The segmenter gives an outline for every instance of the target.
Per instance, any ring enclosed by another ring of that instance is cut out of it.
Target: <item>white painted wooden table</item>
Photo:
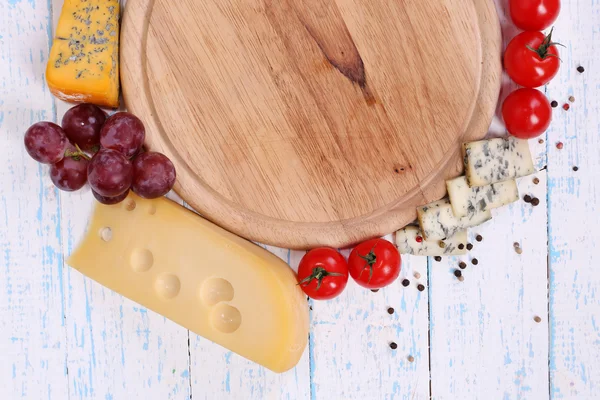
[[[377,293],[361,290],[353,282],[338,300],[312,303],[310,345],[297,368],[280,376],[245,360],[98,285],[67,266],[64,261],[84,232],[92,201],[89,189],[77,194],[58,193],[48,177],[47,169],[30,160],[21,143],[26,127],[39,120],[60,120],[68,106],[55,100],[45,86],[44,70],[62,0],[0,0],[0,283],[0,399],[190,399],[456,399],[600,399],[600,307],[600,153],[600,3],[596,0],[566,0],[554,36],[563,43],[561,73],[544,91],[562,106],[572,94],[576,99],[569,111],[555,108],[553,124],[541,144],[533,140],[531,146],[539,168],[537,186],[527,177],[519,183],[521,194],[531,193],[541,200],[537,208],[521,202],[496,212],[494,221],[474,231],[485,238],[470,254],[480,260],[477,266],[468,265],[462,284],[452,274],[460,259],[451,258],[438,263],[431,259],[405,257],[402,276],[412,280],[406,289],[399,282]],[[496,0],[507,41],[517,33],[505,16],[506,0]],[[304,253],[268,248],[295,267]],[[515,253],[512,242],[521,242],[522,255]],[[416,291],[417,281],[425,285],[425,292]],[[388,347],[392,340],[399,345],[394,352]],[[575,68],[581,64],[587,71],[580,75]],[[556,148],[557,141],[565,143],[562,151]],[[505,93],[514,87],[506,80]]]

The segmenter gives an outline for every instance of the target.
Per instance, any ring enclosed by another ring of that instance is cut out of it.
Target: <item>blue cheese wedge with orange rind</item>
[[[467,143],[463,145],[465,172],[469,186],[473,187],[484,186],[529,175],[534,173],[535,169],[527,140],[520,139],[513,137],[507,138],[498,138]]]
[[[492,217],[490,210],[481,211],[475,212],[464,217],[456,217],[453,211],[449,199],[443,199],[417,208],[418,221],[425,240],[443,240],[451,237],[458,232],[467,228],[479,225],[491,219]]]
[[[46,71],[46,81],[52,94],[64,101],[79,103],[87,102],[102,106],[116,108],[119,104],[119,20],[120,6],[118,0],[65,0],[56,28],[56,32],[48,60]]]
[[[467,251],[466,247],[467,243],[467,231],[462,229],[451,237],[443,240],[426,240],[423,236],[419,228],[415,226],[408,226],[396,232],[395,237],[396,246],[401,254],[421,256],[447,256],[464,255]]]
[[[476,212],[484,211],[500,207],[509,204],[518,200],[519,196],[517,182],[513,179],[484,186],[469,187],[466,176],[459,176],[461,177],[446,181],[447,191],[454,215],[458,217],[463,217]]]

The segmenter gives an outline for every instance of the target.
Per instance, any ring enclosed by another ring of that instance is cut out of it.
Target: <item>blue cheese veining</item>
[[[461,230],[482,224],[492,218],[490,210],[475,212],[464,217],[456,217],[453,211],[449,199],[443,199],[417,208],[417,214],[423,237],[428,240],[443,240],[451,237]]]
[[[513,179],[484,186],[470,187],[465,176],[446,181],[446,183],[449,199],[455,216],[459,217],[463,217],[473,213],[496,208],[506,205],[518,200],[519,196],[517,182]]]
[[[46,71],[47,82],[53,94],[63,100],[73,102],[88,102],[103,106],[114,107],[118,106],[119,88],[119,0],[65,0],[59,20]]]
[[[513,137],[506,138],[499,138],[468,143],[463,144],[465,171],[469,186],[483,186],[532,174],[535,170],[527,140],[518,139]]]

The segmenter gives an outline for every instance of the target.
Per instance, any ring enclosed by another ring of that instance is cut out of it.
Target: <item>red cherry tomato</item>
[[[561,6],[559,0],[510,0],[510,12],[512,20],[517,27],[525,31],[540,31],[546,29],[555,21],[559,14]]]
[[[298,273],[299,284],[303,291],[310,297],[317,300],[326,300],[331,299],[339,295],[345,289],[348,279],[348,266],[344,257],[334,249],[330,248],[318,248],[310,251],[303,257],[299,264]]]
[[[401,258],[399,253],[395,246],[387,240],[381,239],[373,239],[364,242],[355,247],[351,253],[348,261],[350,274],[355,281],[360,285],[366,288],[373,289],[379,289],[389,285],[399,276],[401,268]]]
[[[552,108],[545,95],[536,89],[527,88],[523,88],[515,91],[508,96],[504,102],[502,108],[502,113],[506,128],[510,134],[518,138],[527,139],[533,138],[538,136],[545,132],[549,125],[552,117]]]
[[[560,66],[560,61],[558,51],[551,39],[552,32],[547,36],[540,32],[522,32],[514,38],[508,45],[504,55],[504,66],[507,73],[514,82],[522,86],[532,88],[543,86],[556,76]]]

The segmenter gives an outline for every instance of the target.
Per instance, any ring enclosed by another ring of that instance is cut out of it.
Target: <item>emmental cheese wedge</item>
[[[419,256],[443,256],[464,255],[467,251],[466,247],[467,243],[467,234],[466,230],[459,231],[450,238],[443,240],[425,240],[418,227],[414,226],[408,226],[396,232],[396,245],[400,253]]]
[[[467,143],[463,145],[464,160],[466,176],[470,187],[483,186],[533,174],[535,169],[527,140],[520,139],[513,137],[507,138],[498,138]]]
[[[455,216],[453,212],[452,207],[448,199],[443,199],[417,208],[418,219],[424,238],[428,240],[443,240],[451,237],[461,230],[482,224],[492,218],[490,210],[473,213],[461,218]]]
[[[478,187],[469,187],[467,180],[465,176],[461,176],[451,180],[446,181],[447,191],[454,215],[458,217],[463,217],[476,212],[484,211],[500,207],[509,204],[518,200],[519,196],[517,184],[514,179]]]
[[[158,313],[196,333],[276,372],[283,372],[295,366],[303,353],[308,340],[308,304],[294,273],[285,262],[267,251],[218,227],[165,198],[146,200],[132,194],[122,203],[110,206],[97,204],[88,232],[81,245],[68,260],[69,265],[101,284]]]
[[[118,57],[119,33],[119,0],[65,0],[58,23],[46,70],[46,79],[51,92],[57,97],[65,101],[78,103],[86,102],[102,106],[117,108],[119,103],[119,61]]]

